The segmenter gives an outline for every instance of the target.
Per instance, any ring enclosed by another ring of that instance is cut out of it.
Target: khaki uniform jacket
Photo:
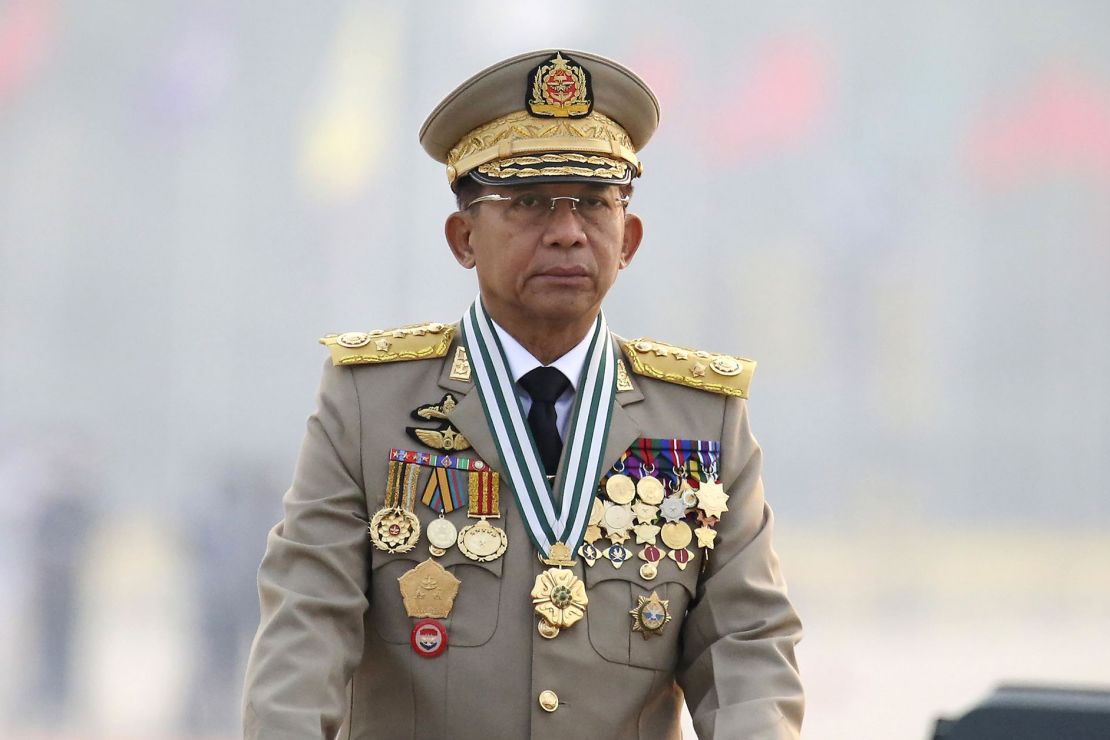
[[[439,402],[447,391],[459,401],[448,418],[474,446],[461,454],[501,467],[479,396],[470,383],[449,378],[455,345],[442,358],[371,365],[326,366],[291,488],[284,497],[284,519],[271,531],[258,578],[262,620],[250,654],[244,698],[244,736],[266,740],[342,738],[481,738],[679,738],[681,701],[685,695],[699,738],[797,738],[803,710],[803,696],[793,653],[802,629],[787,596],[772,545],[772,521],[760,478],[761,452],[750,432],[745,400],[633,375],[633,389],[616,394],[604,465],[609,466],[640,437],[721,440],[720,479],[730,496],[713,551],[699,552],[684,571],[665,557],[654,580],[641,579],[636,558],[619,569],[603,558],[590,568],[579,557],[574,572],[585,581],[589,601],[585,618],[553,639],[539,637],[530,594],[536,576],[547,567],[538,561],[505,477],[501,476],[501,526],[509,535],[506,555],[487,564],[467,560],[455,546],[438,561],[462,581],[447,627],[449,647],[433,660],[418,656],[409,645],[412,623],[403,606],[397,578],[428,557],[426,538],[410,553],[390,554],[373,548],[367,534],[368,518],[383,506],[390,448],[426,450],[404,433],[416,406]],[[649,640],[633,630],[629,611],[653,591],[668,601],[673,620]],[[536,701],[545,689],[556,692],[560,706],[551,713]],[[459,529],[469,523],[464,507],[448,515]],[[417,512],[425,526],[436,514],[417,501]]]

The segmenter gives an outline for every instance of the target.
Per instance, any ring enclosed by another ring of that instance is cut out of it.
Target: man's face
[[[621,207],[586,213],[585,199],[601,197],[616,205],[621,195],[617,186],[576,183],[552,183],[483,188],[477,195],[496,194],[515,198],[515,202],[480,202],[449,217],[445,230],[455,258],[466,268],[476,268],[484,305],[492,316],[504,325],[521,322],[544,326],[560,326],[593,321],[619,270],[630,262],[640,242],[642,227],[638,218]],[[541,205],[525,219],[516,204],[524,195],[535,196]],[[548,208],[549,197],[570,196],[584,199],[573,211],[570,201],[557,200],[553,211]]]

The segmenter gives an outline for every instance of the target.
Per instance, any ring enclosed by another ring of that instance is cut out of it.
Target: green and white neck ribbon
[[[605,468],[603,458],[615,394],[616,362],[612,339],[603,316],[599,314],[592,331],[589,348],[577,388],[572,416],[556,481],[560,486],[560,496],[554,496],[520,402],[505,354],[492,322],[478,298],[463,318],[461,340],[465,346],[472,369],[474,382],[497,445],[504,475],[511,486],[530,537],[537,550],[547,556],[554,542],[561,542],[575,552],[582,541],[599,477]],[[561,501],[557,512],[554,501]]]

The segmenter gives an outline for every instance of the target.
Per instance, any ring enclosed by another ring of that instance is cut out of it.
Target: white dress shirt
[[[549,365],[561,371],[570,382],[570,386],[555,402],[558,430],[561,438],[565,442],[577,387],[589,348],[591,332],[587,332],[586,336],[574,347]],[[526,418],[531,408],[531,399],[517,381],[531,370],[544,365],[496,322],[491,320],[506,356],[517,394]]]

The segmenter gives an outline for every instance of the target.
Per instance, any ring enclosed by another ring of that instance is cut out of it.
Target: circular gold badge
[[[742,366],[738,361],[731,357],[725,356],[717,356],[710,363],[710,368],[719,375],[726,376],[734,376],[742,373]]]
[[[651,476],[645,476],[640,479],[636,485],[636,492],[639,496],[641,501],[648,504],[657,505],[661,503],[665,495],[665,490],[662,483],[658,479]]]
[[[693,540],[693,533],[689,526],[683,521],[676,522],[668,522],[661,527],[660,537],[666,546],[673,550],[679,550],[684,548]]]
[[[553,639],[558,636],[560,629],[559,627],[548,622],[541,618],[539,621],[537,626],[540,636],[546,639]]]
[[[455,525],[445,518],[438,518],[428,524],[426,532],[429,543],[438,549],[444,551],[454,545],[457,540],[458,534]]]
[[[486,519],[481,519],[478,523],[465,527],[460,531],[457,541],[459,549],[467,558],[480,562],[489,562],[502,556],[507,548],[507,536],[503,529],[492,526]]]
[[[632,501],[637,491],[637,487],[629,476],[622,474],[618,474],[610,477],[606,483],[606,492],[610,500],[618,504],[627,504]]]
[[[656,563],[652,562],[647,562],[640,566],[639,571],[641,577],[645,580],[652,580],[656,578],[658,573],[658,567]]]
[[[620,531],[624,531],[632,527],[634,519],[632,511],[627,505],[617,505],[611,504],[605,507],[603,523],[605,527],[609,532]]]
[[[358,348],[367,345],[371,339],[366,332],[347,332],[342,334],[337,338],[336,342],[341,346],[349,348]]]
[[[635,350],[640,353],[645,353],[650,352],[653,348],[653,344],[650,342],[641,340],[637,342],[633,345]]]

